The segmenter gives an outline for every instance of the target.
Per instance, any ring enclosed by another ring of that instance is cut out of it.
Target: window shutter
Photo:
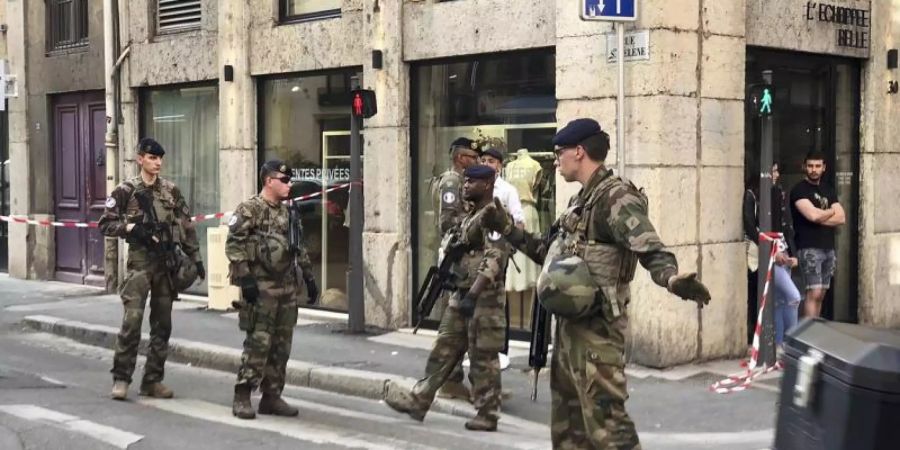
[[[168,31],[199,27],[201,25],[202,11],[201,0],[158,0],[157,21],[157,31]]]

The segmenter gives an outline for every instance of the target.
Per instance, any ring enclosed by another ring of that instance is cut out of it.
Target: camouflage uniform
[[[436,195],[439,203],[439,209],[438,213],[439,221],[438,225],[441,236],[458,227],[471,209],[471,204],[463,199],[462,193],[463,177],[461,173],[451,169],[443,173],[438,179]],[[442,320],[450,300],[450,296],[446,291],[438,301],[437,307],[433,309],[432,317],[436,320]],[[447,381],[450,382],[463,383],[464,373],[461,361],[454,367]]]
[[[304,246],[295,258],[288,248],[289,214],[288,208],[284,203],[272,204],[260,196],[255,196],[239,204],[229,222],[229,233],[226,243],[226,254],[230,262],[230,274],[233,285],[246,275],[253,275],[256,279],[260,295],[254,305],[243,304],[240,314],[245,316],[248,323],[241,365],[237,377],[237,384],[248,384],[253,390],[258,386],[263,393],[279,396],[284,386],[287,361],[290,356],[294,326],[297,322],[299,289],[303,278],[297,267],[307,274],[312,274],[312,266]]]
[[[120,293],[124,307],[124,317],[116,343],[113,367],[111,371],[115,380],[131,382],[136,362],[147,295],[150,294],[150,341],[142,384],[147,385],[161,381],[164,376],[164,364],[167,357],[168,343],[172,328],[171,319],[172,302],[177,295],[163,256],[139,243],[131,243],[129,247],[126,266],[127,272],[120,288]],[[107,200],[105,211],[99,222],[99,227],[104,236],[127,238],[127,224],[139,224],[144,222],[144,212],[140,207],[136,196],[151,193],[158,221],[171,227],[173,240],[181,245],[182,249],[194,263],[200,261],[199,245],[189,208],[179,189],[170,181],[160,178],[151,186],[145,185],[141,177],[137,176],[118,185]]]
[[[574,254],[583,258],[599,290],[600,303],[580,318],[568,319],[558,315],[551,366],[552,411],[551,426],[553,446],[558,449],[631,449],[640,447],[634,424],[623,406],[628,397],[624,369],[624,346],[631,281],[638,261],[649,271],[655,283],[665,288],[670,277],[677,274],[677,262],[673,254],[666,250],[648,217],[646,197],[633,186],[601,167],[573,199],[550,233],[556,232],[555,241],[550,242],[526,234],[519,248],[534,259],[549,264],[555,252]]]
[[[510,248],[497,232],[492,234],[481,226],[482,209],[468,214],[460,225],[460,243],[469,249],[453,267],[455,287],[438,330],[438,334],[426,366],[426,376],[415,385],[411,394],[419,409],[427,412],[440,386],[448,381],[451,373],[468,349],[471,363],[469,377],[473,387],[474,404],[480,415],[496,419],[499,412],[501,389],[498,353],[503,347],[505,338],[504,289],[505,267]],[[459,311],[460,302],[479,275],[485,276],[490,282],[478,296],[472,319],[466,319]]]

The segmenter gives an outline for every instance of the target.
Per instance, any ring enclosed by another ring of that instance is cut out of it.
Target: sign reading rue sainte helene
[[[625,61],[650,60],[650,45],[649,30],[639,30],[625,33],[624,40],[624,47],[623,52]],[[606,34],[607,49],[606,57],[607,63],[613,63],[617,62],[617,54],[618,52],[616,40],[616,34]]]

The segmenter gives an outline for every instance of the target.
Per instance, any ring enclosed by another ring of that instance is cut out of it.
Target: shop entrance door
[[[55,169],[54,176],[55,213],[57,220],[80,222],[97,221],[103,212],[106,197],[104,136],[105,130],[105,108],[103,91],[59,95],[52,98],[53,141]],[[98,228],[56,228],[56,278],[62,281],[81,284],[104,285],[104,239]]]
[[[8,145],[9,137],[8,132],[7,111],[5,108],[0,113],[0,215],[9,216],[9,161]],[[0,272],[4,272],[8,271],[8,223],[0,220]],[[7,101],[4,99],[0,99],[0,101]]]
[[[746,81],[748,97],[754,85],[762,84],[762,70],[772,70],[774,90],[774,162],[778,163],[781,173],[781,184],[788,196],[791,189],[804,178],[803,165],[806,154],[812,150],[822,151],[827,157],[824,182],[834,188],[840,203],[846,212],[846,224],[836,229],[835,247],[837,258],[836,272],[822,310],[823,317],[836,321],[857,322],[858,266],[858,217],[860,66],[857,60],[845,58],[781,51],[751,47],[747,49]],[[760,144],[760,123],[753,105],[748,102],[745,112],[745,179],[756,179],[758,184]],[[794,279],[803,294],[805,288],[799,271],[794,269]]]

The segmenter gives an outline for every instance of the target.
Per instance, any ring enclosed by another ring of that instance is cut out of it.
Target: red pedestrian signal
[[[369,118],[373,116],[377,113],[377,104],[375,92],[371,90],[360,89],[351,91],[352,104],[351,109],[352,115],[356,117]]]

